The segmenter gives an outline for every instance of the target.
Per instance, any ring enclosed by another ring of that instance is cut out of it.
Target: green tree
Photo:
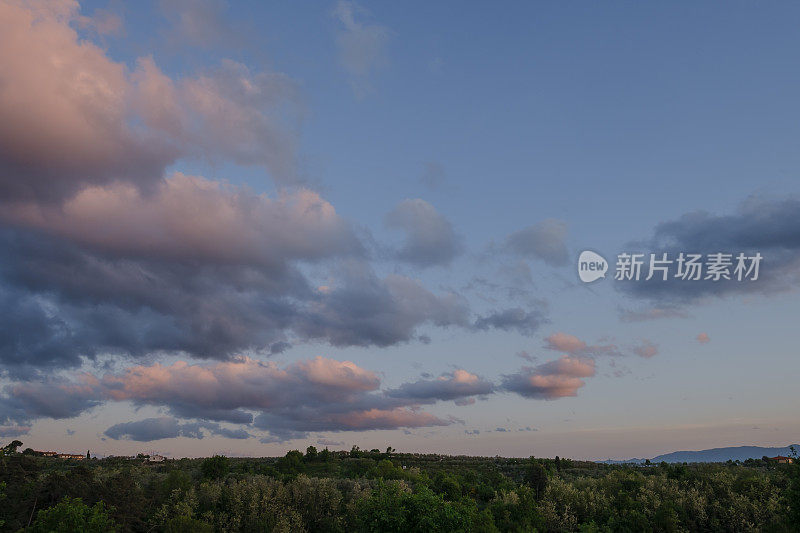
[[[201,471],[204,478],[211,479],[220,479],[226,477],[230,468],[229,460],[226,456],[216,455],[212,457],[204,460],[201,465]]]
[[[548,478],[547,472],[543,465],[532,457],[531,458],[526,470],[526,481],[528,484],[534,491],[537,500],[542,497],[547,486]]]
[[[276,464],[277,469],[282,473],[290,475],[296,475],[303,472],[305,469],[303,462],[304,455],[298,450],[291,450],[282,458],[280,458]]]
[[[207,523],[187,516],[178,516],[170,519],[167,523],[164,528],[165,533],[213,533],[214,529],[213,525]]]
[[[89,508],[80,498],[65,498],[55,506],[40,511],[36,514],[36,519],[30,531],[37,533],[71,533],[75,532],[88,533],[106,533],[116,531],[116,526],[102,501]]]
[[[305,457],[305,461],[308,462],[313,462],[317,460],[318,454],[316,447],[312,446],[308,446],[306,452]]]
[[[455,502],[447,502],[427,488],[421,488],[414,492],[410,492],[398,483],[380,484],[370,497],[359,501],[357,516],[358,530],[368,532],[401,532],[418,533],[464,531],[469,530],[472,516],[477,515],[477,509],[468,503]]]
[[[787,497],[789,508],[789,522],[795,526],[800,531],[800,455],[793,445],[791,449],[793,461],[788,472],[789,480],[789,485],[787,491]]]

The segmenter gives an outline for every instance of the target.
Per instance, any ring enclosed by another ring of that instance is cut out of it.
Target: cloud
[[[659,352],[658,346],[649,340],[645,339],[638,345],[633,347],[633,352],[637,355],[644,358],[650,358],[658,354]]]
[[[420,183],[430,190],[435,191],[441,190],[446,185],[447,179],[445,169],[439,162],[433,161],[429,161],[424,164],[423,172],[420,177]]]
[[[697,341],[701,344],[705,344],[709,342],[711,340],[708,334],[704,332],[698,334],[696,338]]]
[[[356,95],[360,97],[365,96],[371,89],[369,78],[373,71],[386,62],[385,50],[392,33],[387,27],[372,23],[365,23],[357,19],[365,14],[365,10],[354,2],[344,1],[339,1],[332,13],[340,25],[336,38],[339,61],[350,77],[350,83]]]
[[[462,250],[461,240],[456,235],[449,221],[435,210],[432,205],[420,199],[408,199],[399,203],[386,217],[386,223],[389,227],[401,229],[406,232],[406,239],[403,245],[395,254],[398,259],[420,267],[427,267],[439,265],[448,265]]]
[[[168,34],[168,42],[173,45],[185,45],[203,48],[218,48],[225,45],[240,45],[244,43],[241,35],[226,19],[227,2],[220,0],[160,0],[159,7],[165,16],[171,23]]]
[[[5,396],[0,398],[0,424],[21,424],[43,418],[72,418],[106,402],[130,402],[135,406],[150,406],[168,409],[174,416],[115,425],[106,435],[116,439],[150,440],[178,436],[201,438],[205,432],[229,438],[249,438],[251,433],[243,428],[229,429],[219,425],[219,421],[254,427],[270,433],[262,438],[272,442],[306,437],[312,431],[358,431],[451,425],[456,419],[442,419],[419,409],[420,405],[492,392],[492,384],[464,370],[458,370],[433,383],[417,382],[381,393],[378,375],[349,362],[318,357],[282,367],[273,362],[262,362],[248,358],[209,364],[191,364],[181,361],[168,365],[132,366],[119,373],[109,373],[99,376],[81,372],[72,378],[50,378],[35,382],[18,382],[7,387]],[[194,419],[200,422],[181,422],[179,419]]]
[[[0,195],[6,202],[18,200],[50,202],[65,200],[86,187],[106,187],[125,183],[147,191],[160,184],[165,168],[181,157],[199,157],[213,161],[223,158],[239,164],[264,166],[277,183],[296,183],[294,131],[302,113],[293,82],[282,73],[252,72],[245,66],[229,60],[195,76],[184,76],[175,81],[160,70],[151,57],[139,57],[134,70],[110,59],[102,49],[79,36],[71,25],[86,24],[86,18],[79,15],[77,2],[31,2],[27,3],[3,2],[0,6],[0,62],[4,66],[0,81]]]
[[[589,345],[575,336],[561,332],[556,332],[545,339],[545,348],[551,350],[558,351],[574,355],[594,356],[611,355],[613,356],[622,355],[618,347],[614,344],[596,345]]]
[[[341,283],[318,295],[297,319],[294,329],[301,336],[308,339],[323,339],[336,346],[388,346],[413,340],[416,327],[428,323],[442,327],[453,326],[469,327],[469,307],[462,297],[454,293],[435,295],[411,278],[394,274],[380,280],[360,263],[350,263],[341,271]]]
[[[540,313],[512,309],[474,319],[466,300],[455,292],[433,293],[416,280],[394,274],[379,279],[367,262],[365,250],[354,231],[318,193],[296,186],[292,132],[296,95],[293,82],[279,73],[254,71],[229,60],[201,72],[172,77],[160,69],[152,57],[138,57],[133,68],[110,59],[103,49],[79,37],[72,27],[80,21],[76,3],[0,3],[0,11],[0,136],[0,313],[9,318],[0,325],[0,374],[41,379],[43,372],[76,367],[99,356],[149,358],[164,354],[225,361],[243,353],[254,355],[279,353],[292,343],[323,342],[336,346],[388,346],[428,338],[418,329],[425,326],[533,331],[543,319]],[[409,235],[400,254],[416,264],[444,264],[456,255],[458,243],[448,222],[421,200],[403,202],[390,218]],[[175,172],[166,177],[164,168],[192,156],[266,168],[280,189],[272,196],[254,193],[245,188]],[[375,33],[357,20],[358,8],[343,2],[336,10],[348,33]],[[208,25],[191,22],[197,13],[179,14],[179,24],[201,30]],[[244,420],[246,414],[218,412],[219,420]],[[222,4],[192,6],[218,14]]]
[[[206,433],[233,439],[246,439],[253,436],[243,429],[228,429],[213,423],[180,423],[177,419],[169,417],[148,418],[138,421],[118,423],[108,428],[103,434],[114,440],[129,440],[143,442],[180,437],[203,439]]]
[[[580,353],[588,347],[585,342],[572,335],[560,332],[558,332],[546,338],[546,343],[545,347],[552,350],[561,351],[568,353]]]
[[[495,388],[491,382],[462,369],[456,369],[452,373],[444,374],[436,379],[425,379],[414,382],[406,383],[395,389],[388,390],[387,395],[391,397],[408,399],[421,403],[428,403],[439,400],[464,400],[474,396],[492,394]]]
[[[139,421],[119,423],[108,428],[104,433],[107,437],[117,440],[125,439],[143,442],[183,436],[193,438],[204,438],[197,424],[180,424],[176,419],[168,417],[160,417],[158,418],[150,418]]]
[[[0,425],[0,437],[15,437],[27,434],[31,430],[31,426],[5,425]]]
[[[348,224],[340,218],[332,206],[316,193],[306,189],[282,193],[275,199],[199,177],[175,173],[170,178],[160,182],[155,190],[145,194],[131,185],[119,184],[113,186],[85,188],[61,205],[20,202],[5,206],[0,217],[10,223],[38,229],[94,250],[119,257],[191,261],[221,264],[264,266],[280,269],[290,260],[314,261],[337,255],[360,254],[361,246]]]
[[[534,367],[523,367],[519,372],[503,376],[502,385],[504,389],[532,399],[554,399],[572,396],[577,396],[577,390],[585,385],[583,378],[595,376],[595,361],[589,358],[564,355],[559,359],[547,362]]]
[[[532,335],[542,324],[548,322],[543,313],[539,310],[526,311],[520,308],[511,308],[499,311],[495,311],[487,315],[479,317],[474,324],[474,328],[478,330],[487,330],[492,328],[507,331],[515,330],[522,335]]]
[[[659,275],[650,280],[616,282],[616,286],[629,295],[649,300],[659,307],[666,305],[678,307],[706,298],[751,294],[769,295],[795,289],[800,281],[797,270],[800,263],[800,199],[793,197],[774,200],[752,195],[733,214],[715,215],[703,211],[686,214],[677,219],[657,225],[651,237],[644,242],[632,244],[628,252],[667,253],[673,261],[680,252],[689,253],[709,254],[721,252],[735,254],[744,253],[747,257],[759,252],[762,256],[758,280],[728,281],[697,280],[689,281],[671,278],[664,282]]]
[[[565,266],[568,261],[568,253],[565,243],[567,232],[567,226],[565,222],[553,219],[547,219],[539,223],[529,226],[510,235],[506,241],[506,248],[514,253],[527,258],[540,260],[552,266]]]
[[[110,10],[99,8],[94,10],[91,17],[81,16],[78,17],[78,26],[92,31],[101,36],[118,36],[124,34],[124,25],[121,15]]]
[[[271,72],[254,72],[241,63],[225,59],[216,67],[205,71],[194,77],[187,77],[174,81],[162,72],[150,56],[138,59],[136,70],[130,75],[135,88],[132,98],[133,109],[152,134],[175,148],[180,154],[208,159],[223,158],[238,164],[260,166],[267,169],[275,182],[282,185],[298,183],[295,166],[295,132],[303,113],[294,82],[284,74]]]
[[[0,325],[0,361],[17,373],[39,368],[78,366],[83,357],[92,358],[101,353],[125,354],[137,357],[157,352],[186,353],[196,357],[224,359],[243,352],[268,353],[276,343],[322,341],[338,346],[389,346],[415,339],[420,325],[471,327],[467,301],[455,293],[433,294],[413,279],[393,274],[379,280],[363,260],[344,260],[325,291],[313,288],[295,263],[324,261],[324,244],[316,245],[317,232],[328,224],[307,223],[298,214],[297,229],[283,223],[284,230],[266,229],[252,238],[275,242],[266,251],[260,245],[250,252],[242,245],[249,237],[219,237],[220,249],[211,247],[211,237],[204,246],[169,249],[167,237],[156,237],[148,249],[147,235],[131,230],[131,242],[100,250],[102,243],[78,245],[38,230],[0,228],[0,307],[11,318]],[[315,206],[307,217],[320,217]],[[296,207],[278,206],[279,213]],[[175,237],[188,230],[178,228]],[[108,232],[117,231],[112,222]]]
[[[674,318],[686,318],[690,315],[685,311],[676,307],[650,307],[642,309],[635,310],[619,308],[619,317],[622,322],[636,322]]]
[[[177,156],[171,147],[131,128],[128,119],[128,98],[131,88],[124,65],[111,61],[100,48],[87,41],[80,40],[69,24],[78,16],[78,2],[34,2],[28,3],[4,2],[0,4],[0,61],[3,65],[0,84],[0,198],[60,198],[73,193],[83,185],[102,184],[124,179],[151,184],[161,178],[161,170]]]
[[[529,352],[522,350],[524,351],[520,351],[515,354],[516,356],[528,361],[529,362],[534,363],[538,361],[538,357],[529,353]]]

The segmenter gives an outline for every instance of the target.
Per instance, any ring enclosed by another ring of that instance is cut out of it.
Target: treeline
[[[656,531],[800,531],[800,465],[757,460],[745,464],[609,465],[560,459],[512,459],[403,454],[391,450],[333,452],[309,447],[305,453],[293,449],[281,458],[231,458],[183,459],[151,464],[144,459],[107,458],[78,461],[33,456],[6,450],[0,454],[0,528],[5,531],[119,531],[210,532],[395,531],[399,532]]]

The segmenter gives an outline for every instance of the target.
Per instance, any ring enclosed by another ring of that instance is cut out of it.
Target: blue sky
[[[0,2],[21,29],[0,42],[1,59],[11,65],[0,78],[0,167],[5,173],[0,211],[8,252],[0,256],[7,313],[19,308],[19,327],[38,339],[58,325],[69,331],[44,347],[0,327],[0,360],[5,386],[0,428],[33,446],[110,454],[152,450],[176,456],[214,454],[272,455],[322,442],[450,453],[624,458],[727,445],[785,445],[798,440],[792,377],[800,372],[794,335],[800,251],[798,184],[800,8],[792,3],[560,3],[230,3],[205,1],[144,3],[64,2],[47,9]],[[756,252],[765,255],[761,280],[661,291],[604,280],[582,285],[576,274],[577,255],[588,248],[612,261],[623,251]],[[178,360],[219,377],[235,370],[242,355],[269,368],[257,390],[283,392],[283,369],[313,394],[342,409],[329,412],[303,396],[280,408],[269,399],[218,401],[253,416],[247,423],[215,418],[213,401],[187,399],[175,385],[144,393],[127,372],[136,367],[152,381],[168,366],[171,381],[192,387]],[[350,380],[335,391],[324,389],[307,363],[318,357]],[[514,389],[512,377],[575,381],[565,390]],[[37,249],[64,247],[63,277]],[[69,79],[64,103],[35,84]],[[103,266],[97,286],[64,280],[95,276],[84,261]],[[39,96],[50,114],[14,115],[14,108],[34,107]],[[65,67],[27,67],[43,57],[61,59]],[[87,123],[85,148],[65,149]],[[99,323],[96,310],[120,317],[120,324]],[[164,282],[143,289],[136,271]],[[35,155],[53,165],[28,163],[22,152]],[[590,347],[570,351],[560,338]],[[84,101],[89,86],[103,96]],[[387,410],[377,423],[368,410]],[[240,429],[248,438],[225,438]],[[668,251],[657,236],[671,238]]]

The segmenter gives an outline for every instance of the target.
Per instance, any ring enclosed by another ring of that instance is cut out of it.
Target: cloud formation
[[[333,256],[360,253],[362,247],[347,223],[337,215],[333,207],[316,193],[306,189],[282,193],[275,199],[199,177],[175,173],[147,194],[126,183],[103,187],[87,187],[60,205],[19,202],[5,206],[0,215],[7,222],[43,231],[97,251],[120,257],[191,261],[220,264],[264,266],[279,269],[292,260],[314,261]]]
[[[601,344],[589,345],[584,341],[573,335],[561,332],[556,332],[546,338],[544,347],[547,349],[561,352],[572,355],[591,356],[601,356],[606,355],[617,356],[622,354],[619,348],[614,344]]]
[[[526,398],[551,400],[564,397],[577,396],[578,389],[586,385],[582,378],[590,377],[595,375],[595,361],[590,358],[563,355],[559,359],[551,361],[532,367],[523,367],[519,372],[503,376],[502,386],[505,390],[514,392]]]
[[[437,380],[421,380],[381,393],[378,375],[349,362],[318,357],[282,367],[272,362],[262,362],[248,358],[203,365],[179,361],[170,365],[133,366],[120,373],[110,373],[100,376],[82,372],[71,379],[53,378],[35,382],[19,382],[9,386],[0,402],[0,423],[10,426],[43,418],[72,418],[106,402],[130,402],[135,406],[150,406],[168,409],[173,416],[117,424],[106,432],[109,438],[142,440],[180,436],[202,438],[202,430],[228,438],[248,438],[252,434],[243,428],[230,429],[218,424],[222,421],[269,432],[265,439],[277,441],[302,437],[313,431],[358,431],[450,425],[454,420],[440,418],[419,409],[420,405],[446,400],[456,400],[492,393],[492,383],[464,370],[458,370]],[[197,422],[182,422],[178,419],[195,419]]]
[[[200,439],[204,438],[206,433],[227,438],[242,440],[253,436],[244,429],[229,429],[214,423],[189,422],[181,423],[177,419],[170,417],[156,417],[135,421],[118,423],[105,430],[104,435],[114,440],[129,440],[143,442],[180,437]]]
[[[769,295],[797,288],[800,278],[800,198],[771,199],[754,196],[745,200],[733,214],[716,215],[705,212],[694,212],[656,226],[652,236],[644,242],[632,244],[632,252],[653,253],[668,253],[673,260],[680,252],[706,255],[721,252],[751,256],[758,252],[763,256],[758,280],[716,282],[711,280],[683,281],[674,277],[663,282],[658,275],[649,280],[618,282],[614,285],[629,295],[649,300],[659,307],[667,306],[678,307],[706,298],[748,294],[760,294]]]
[[[451,373],[443,375],[435,379],[425,379],[414,382],[406,383],[395,389],[387,391],[387,395],[391,397],[408,399],[421,403],[428,403],[439,400],[463,400],[470,397],[492,394],[495,386],[489,381],[462,369],[456,369]]]
[[[226,158],[240,164],[264,166],[278,183],[295,182],[292,122],[286,122],[296,99],[292,81],[282,74],[266,72],[252,73],[243,65],[227,60],[214,69],[175,81],[159,69],[151,57],[140,57],[134,70],[110,59],[100,47],[80,38],[70,24],[82,21],[77,2],[34,2],[0,2],[0,61],[5,66],[0,74],[0,195],[5,201],[28,200],[51,202],[67,199],[85,187],[128,183],[147,191],[162,180],[164,169],[179,157],[200,156],[206,159]]]
[[[366,23],[359,19],[365,15],[365,10],[355,2],[340,0],[332,13],[340,25],[336,38],[339,61],[350,77],[350,82],[356,96],[363,97],[371,90],[370,76],[375,69],[386,62],[386,47],[392,34],[387,27],[374,23]]]
[[[541,310],[535,309],[527,311],[521,308],[510,308],[504,310],[494,311],[477,319],[474,324],[474,328],[478,330],[498,329],[505,331],[516,331],[523,335],[529,336],[536,332],[541,325],[548,321]]]
[[[565,266],[568,261],[568,253],[565,242],[567,231],[567,226],[565,222],[554,219],[548,219],[525,228],[509,235],[506,241],[506,248],[523,257],[540,260],[551,266]]]
[[[633,352],[637,355],[644,358],[649,358],[653,357],[659,353],[659,347],[651,341],[646,339],[644,339],[637,345],[633,347]]]
[[[451,224],[446,218],[436,211],[432,205],[420,199],[408,199],[399,203],[386,217],[386,223],[389,227],[403,230],[406,234],[406,238],[401,248],[395,254],[398,259],[420,267],[425,267],[450,264],[455,257],[461,252],[463,247],[460,239],[455,233]]]

